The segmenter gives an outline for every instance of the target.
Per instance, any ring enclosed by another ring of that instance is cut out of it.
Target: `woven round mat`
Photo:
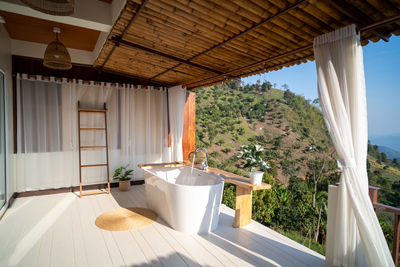
[[[104,230],[113,231],[126,231],[138,229],[145,226],[152,224],[157,218],[157,214],[150,209],[140,208],[135,208],[122,208],[118,209],[108,212],[102,214],[96,219],[95,224],[100,228]]]

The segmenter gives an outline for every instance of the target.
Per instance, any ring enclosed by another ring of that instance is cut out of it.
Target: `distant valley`
[[[400,152],[398,151],[385,146],[380,146],[379,144],[378,148],[379,146],[379,151],[384,153],[386,154],[388,158],[392,160],[396,158],[396,159],[400,160]]]
[[[378,137],[370,138],[371,143],[380,147],[386,147],[392,150],[394,150],[400,153],[400,133],[399,135],[395,135],[383,136]],[[382,150],[382,152],[387,152]]]

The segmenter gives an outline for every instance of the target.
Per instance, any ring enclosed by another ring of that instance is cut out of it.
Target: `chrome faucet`
[[[200,169],[205,170],[209,169],[208,168],[208,153],[205,147],[200,147],[196,149],[194,153],[195,154],[196,154],[198,150],[203,150],[205,152],[206,156],[205,161],[203,160],[201,164]]]

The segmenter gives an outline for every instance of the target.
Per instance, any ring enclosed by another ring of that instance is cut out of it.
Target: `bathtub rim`
[[[221,184],[221,182],[223,186],[225,182],[225,179],[219,175],[215,174],[216,173],[209,172],[195,168],[193,169],[196,171],[206,174],[211,175],[221,180],[217,183],[209,185],[185,185],[172,183],[166,180],[161,178],[150,172],[151,169],[168,168],[174,168],[185,167],[190,168],[192,167],[182,164],[174,164],[158,165],[154,166],[149,164],[143,164],[147,166],[143,166],[137,165],[144,171],[153,175],[169,184],[180,187],[211,187],[216,186]],[[150,178],[144,178],[145,181]]]

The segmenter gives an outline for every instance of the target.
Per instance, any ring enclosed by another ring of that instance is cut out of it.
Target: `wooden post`
[[[369,186],[369,194],[372,204],[376,204],[378,201],[378,190],[380,189],[379,187]]]
[[[196,94],[193,92],[187,92],[186,97],[186,101],[184,109],[184,120],[183,125],[182,142],[183,156],[183,160],[189,160],[188,156],[190,152],[194,151],[196,147],[195,144],[195,138],[196,134],[195,129],[196,109],[195,111],[196,105]]]
[[[399,266],[399,246],[400,228],[400,214],[394,214],[394,231],[393,242],[392,255],[395,266]]]
[[[234,221],[232,226],[236,228],[244,226],[250,223],[251,222],[252,212],[252,190],[249,188],[242,187],[238,186],[236,186],[236,205]]]

